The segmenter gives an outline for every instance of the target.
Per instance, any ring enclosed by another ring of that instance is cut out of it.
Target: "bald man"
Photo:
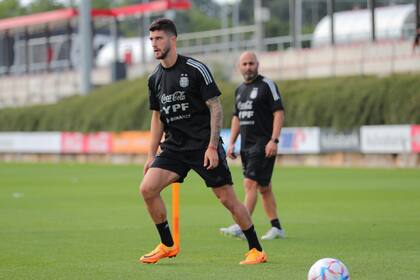
[[[256,204],[259,192],[262,198],[263,207],[271,225],[267,233],[262,236],[262,240],[269,240],[286,237],[281,225],[277,213],[276,201],[272,189],[271,179],[275,161],[280,134],[284,118],[284,110],[279,90],[274,82],[258,73],[259,63],[255,53],[247,51],[240,56],[239,63],[239,69],[245,81],[235,90],[235,106],[231,126],[231,134],[227,154],[232,159],[236,158],[234,147],[239,133],[241,137],[241,145],[240,152],[243,169],[245,193],[244,203],[251,216]],[[238,225],[234,224],[226,228],[219,229],[223,234],[244,239],[245,237]]]

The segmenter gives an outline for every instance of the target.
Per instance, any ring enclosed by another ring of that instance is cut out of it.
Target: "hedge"
[[[385,77],[375,77],[371,76],[285,81],[277,82],[284,102],[286,115],[285,126],[309,126],[332,127],[339,129],[343,129],[367,125],[396,124],[420,124],[420,76],[413,74],[401,74]],[[104,131],[149,130],[150,114],[148,107],[147,84],[145,77],[134,80],[120,82],[93,90],[89,95],[70,97],[52,105],[42,105],[18,108],[6,108],[0,110],[0,131]],[[219,87],[223,93],[222,100],[224,111],[224,126],[229,128],[233,105],[233,93],[236,85],[231,83],[219,83]]]

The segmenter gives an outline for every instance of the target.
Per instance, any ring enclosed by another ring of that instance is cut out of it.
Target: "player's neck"
[[[176,50],[172,50],[174,51],[170,51],[165,59],[163,59],[160,61],[161,65],[165,68],[171,68],[176,63],[178,56]]]

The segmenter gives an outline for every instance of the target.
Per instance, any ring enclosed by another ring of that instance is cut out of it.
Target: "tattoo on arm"
[[[222,129],[223,116],[222,107],[219,98],[216,96],[206,101],[206,103],[210,111],[210,116],[211,118],[210,123],[211,129],[211,133],[209,145],[213,145],[217,147],[219,142],[221,127]]]

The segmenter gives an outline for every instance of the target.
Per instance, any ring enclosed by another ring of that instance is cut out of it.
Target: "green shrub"
[[[282,81],[278,82],[285,107],[286,116],[285,121],[285,126],[310,126],[331,127],[342,129],[367,125],[394,124],[420,124],[420,80],[418,75],[411,74],[383,77],[360,77],[329,78],[308,80]],[[19,108],[8,108],[0,110],[0,131],[104,131],[149,130],[150,115],[148,102],[147,83],[145,77],[134,80],[118,82],[111,85],[96,89],[86,96],[76,96],[64,99],[54,105],[42,105]],[[224,111],[224,127],[229,127],[232,114],[234,95],[236,84],[220,82],[219,87],[223,94],[221,98]]]

